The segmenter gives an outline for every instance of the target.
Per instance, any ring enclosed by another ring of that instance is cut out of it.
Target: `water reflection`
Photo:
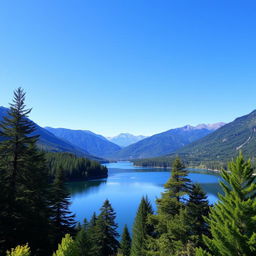
[[[75,182],[71,182],[67,184],[68,189],[72,196],[72,197],[76,196],[80,194],[84,194],[97,193],[99,190],[101,185],[106,184],[106,179],[101,179],[103,180],[94,180],[85,182],[83,181]]]
[[[109,199],[117,214],[117,221],[119,225],[119,232],[123,229],[124,223],[131,227],[140,201],[142,196],[148,196],[155,210],[156,210],[155,199],[161,196],[161,192],[164,191],[163,186],[170,176],[170,169],[152,168],[143,168],[135,167],[129,162],[119,162],[105,165],[109,168],[109,178],[102,180],[83,182],[77,182],[69,183],[68,186],[72,195],[71,198],[72,202],[71,209],[76,215],[77,220],[81,221],[85,218],[90,219],[93,213],[94,212],[98,213],[101,206],[105,199]],[[193,170],[189,173],[189,177],[193,183],[199,183],[207,194],[209,202],[212,204],[218,200],[217,195],[221,190],[218,184],[221,177],[216,174],[210,173],[205,174],[198,170]]]

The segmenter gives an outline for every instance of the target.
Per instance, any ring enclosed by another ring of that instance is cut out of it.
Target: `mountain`
[[[139,134],[138,136],[127,133],[120,133],[120,134],[114,137],[108,137],[107,139],[112,142],[120,146],[121,147],[125,147],[135,143],[147,137]]]
[[[241,151],[247,157],[256,158],[256,110],[255,110],[247,115],[237,118],[232,122],[227,124],[210,134],[178,150],[173,154],[164,157],[146,160],[144,160],[140,163],[144,165],[149,165],[149,162],[154,163],[153,165],[169,165],[175,156],[178,155],[190,166],[202,166],[208,168],[218,168],[226,165],[226,162],[230,161],[234,157]]]
[[[68,152],[73,153],[80,156],[84,156],[93,159],[99,159],[93,156],[92,156],[85,150],[73,145],[67,141],[61,139],[57,137],[53,134],[45,129],[34,123],[36,128],[35,133],[34,131],[33,135],[40,135],[39,142],[38,144],[40,148],[50,151],[55,152]],[[0,106],[0,122],[3,118],[3,117],[7,115],[7,113],[8,109]]]
[[[94,133],[90,131],[82,130],[74,130],[62,128],[56,128],[46,127],[47,130],[52,133],[56,136],[69,142],[78,147],[83,149],[87,151],[91,154],[100,157],[106,158],[109,156],[114,154],[120,150],[121,148],[117,145],[109,141],[104,137],[100,135]]]
[[[159,156],[169,154],[188,144],[201,138],[209,134],[219,127],[223,125],[223,123],[219,123],[212,125],[204,125],[202,124],[195,127],[189,125],[179,128],[169,130],[165,132],[154,135],[146,138],[136,143],[122,149],[118,153],[113,156],[114,159],[134,159],[147,158]]]

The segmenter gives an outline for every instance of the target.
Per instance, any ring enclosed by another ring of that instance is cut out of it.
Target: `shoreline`
[[[222,170],[215,169],[211,169],[196,167],[186,167],[186,170],[187,168],[190,172],[191,169],[204,171],[207,172],[211,172],[219,174],[221,171]],[[133,162],[134,166],[139,167],[146,168],[144,167],[148,168],[152,168],[167,169],[172,169],[172,168],[168,166],[169,167],[157,166],[147,166],[135,165]]]

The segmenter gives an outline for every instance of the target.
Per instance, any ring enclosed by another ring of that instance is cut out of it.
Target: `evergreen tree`
[[[91,246],[92,248],[91,238],[88,231],[88,223],[86,219],[85,218],[83,225],[81,225],[80,229],[77,234],[75,240],[75,241],[79,256],[87,256],[91,255]]]
[[[189,226],[187,222],[188,216],[186,206],[186,201],[184,197],[189,194],[190,186],[190,181],[187,177],[187,172],[184,165],[180,159],[176,158],[173,164],[171,176],[170,178],[164,186],[165,190],[162,194],[161,198],[157,200],[157,207],[158,205],[157,215],[151,215],[149,218],[149,222],[154,226],[154,230],[153,235],[148,236],[146,244],[147,250],[147,255],[159,255],[164,256],[175,255],[185,247],[189,237]]]
[[[190,187],[190,181],[187,177],[188,173],[184,165],[180,159],[176,158],[173,164],[172,169],[171,176],[170,178],[164,186],[165,190],[164,194],[163,192],[161,198],[157,200],[158,210],[159,215],[160,214],[169,215],[175,216],[174,215],[179,213],[179,211],[183,204],[182,203],[184,200],[184,196],[188,194]]]
[[[151,234],[152,230],[152,226],[148,224],[148,217],[153,214],[153,210],[151,205],[147,198],[143,197],[140,203],[135,219],[133,227],[132,243],[131,248],[131,256],[145,256],[146,242],[147,235]]]
[[[221,185],[225,195],[219,195],[219,201],[210,211],[209,217],[207,221],[210,227],[211,238],[204,236],[204,241],[207,248],[207,252],[200,249],[197,250],[196,255],[200,256],[204,255],[205,256],[227,256],[240,255],[247,256],[256,255],[256,203],[255,199],[256,195],[256,185],[250,160],[245,161],[241,153],[234,161],[229,163],[228,167],[228,171],[222,170],[221,175],[224,180]]]
[[[119,242],[117,239],[119,235],[118,234],[116,230],[118,226],[115,221],[116,215],[109,201],[110,200],[106,200],[103,205],[101,209],[100,215],[98,217],[96,221],[96,225],[94,231],[95,231],[93,239],[93,246],[92,251],[94,256],[111,256],[116,254],[119,246]]]
[[[52,186],[52,221],[54,229],[54,236],[55,244],[58,244],[65,235],[65,234],[69,233],[70,234],[74,234],[75,229],[75,225],[76,223],[74,219],[75,215],[73,214],[69,211],[70,201],[70,195],[65,185],[65,179],[64,174],[62,170],[62,168],[60,168],[57,172],[55,179]]]
[[[120,252],[122,256],[130,256],[131,246],[131,238],[126,224],[125,226],[122,234],[122,238],[120,244]]]
[[[29,246],[27,244],[23,246],[18,246],[10,251],[7,251],[7,256],[30,256],[31,253],[30,250]]]
[[[201,188],[199,184],[193,184],[189,195],[189,199],[187,203],[187,213],[188,219],[187,219],[190,229],[189,231],[190,239],[194,244],[196,246],[203,246],[202,237],[202,235],[209,235],[209,229],[208,225],[205,220],[205,217],[207,217],[209,213],[209,205],[206,194],[204,192]]]
[[[61,242],[58,246],[58,250],[52,255],[54,256],[80,256],[77,250],[77,248],[75,242],[71,236],[69,235],[71,234],[66,234],[64,238],[63,238]]]
[[[7,249],[15,247],[17,244],[29,242],[32,252],[38,255],[46,253],[49,249],[48,239],[49,217],[49,202],[48,179],[48,172],[43,154],[39,152],[36,146],[38,138],[35,134],[35,125],[28,118],[31,109],[26,109],[25,102],[25,92],[19,87],[14,93],[14,98],[7,115],[0,124],[0,187],[2,194],[0,200],[0,206],[1,210],[0,215],[0,245],[2,254]]]

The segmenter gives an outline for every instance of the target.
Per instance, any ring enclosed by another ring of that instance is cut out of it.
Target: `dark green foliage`
[[[66,235],[64,234],[74,234],[75,228],[74,230],[75,226],[74,215],[69,211],[70,201],[70,195],[65,185],[65,181],[64,174],[62,170],[63,169],[59,169],[56,174],[56,176],[52,186],[51,208],[52,212],[51,222],[52,222],[54,230],[54,243],[55,245],[60,243],[61,239]]]
[[[131,248],[131,256],[141,256],[145,255],[146,243],[147,234],[148,235],[150,235],[152,231],[152,227],[148,222],[148,217],[153,214],[153,210],[150,202],[149,202],[147,197],[143,197],[140,203],[136,216],[133,227],[132,243]]]
[[[115,221],[116,215],[109,201],[107,200],[106,200],[103,205],[101,209],[100,215],[97,217],[96,224],[94,230],[94,234],[92,238],[93,240],[93,246],[92,251],[94,256],[111,256],[116,254],[119,246],[119,243],[117,239],[119,235],[118,234],[116,230],[118,226]]]
[[[224,192],[224,195],[219,195],[220,200],[211,210],[207,221],[210,227],[211,238],[204,236],[204,241],[208,252],[205,252],[201,249],[197,251],[197,255],[229,256],[238,255],[242,255],[247,256],[256,255],[256,205],[255,201],[256,195],[256,189],[255,176],[253,176],[253,171],[250,160],[245,161],[241,153],[235,160],[228,165],[228,171],[222,171],[221,174],[225,182],[220,182]]]
[[[88,223],[85,218],[83,225],[80,228],[80,229],[77,234],[75,240],[76,245],[78,253],[79,256],[87,256],[91,255],[90,253],[92,244],[91,243],[91,239],[89,234],[88,229],[89,228]]]
[[[190,188],[190,181],[187,177],[187,172],[184,165],[180,159],[176,158],[173,164],[171,176],[170,178],[164,186],[165,187],[165,191],[160,199],[157,199],[157,204],[158,208],[157,215],[152,215],[149,220],[154,226],[154,231],[153,235],[147,237],[147,255],[159,255],[163,256],[172,255],[178,255],[177,253],[181,251],[186,247],[189,240],[189,231],[190,229],[188,221],[188,212],[186,208],[186,201],[184,197],[189,194]]]
[[[14,98],[7,116],[6,115],[0,125],[0,135],[1,139],[0,148],[0,187],[1,191],[0,206],[1,209],[0,214],[0,240],[1,254],[6,250],[19,244],[24,244],[28,242],[34,254],[42,255],[49,251],[49,246],[47,232],[49,232],[49,214],[50,214],[47,167],[44,159],[44,155],[38,151],[36,144],[39,137],[30,135],[35,131],[35,126],[27,117],[31,110],[26,108],[24,103],[25,99],[25,94],[20,87],[14,93]]]
[[[173,164],[172,169],[171,176],[170,178],[164,186],[165,190],[164,194],[163,192],[161,198],[157,200],[158,208],[158,212],[161,216],[161,214],[174,216],[174,215],[179,213],[179,211],[183,204],[180,202],[184,200],[184,196],[188,194],[189,192],[189,187],[190,181],[187,177],[188,172],[185,168],[184,164],[182,162],[179,158],[176,158]]]
[[[98,178],[103,178],[107,177],[108,173],[108,171],[106,167],[102,166],[99,162],[87,159],[88,158],[78,157],[69,153],[51,153],[49,152],[44,155],[46,155],[46,159],[49,166],[51,176],[54,177],[55,175],[57,170],[61,167],[64,172],[67,181],[95,179]]]
[[[122,238],[120,242],[120,252],[122,256],[130,256],[131,246],[131,238],[126,224],[125,226],[122,234]]]
[[[201,188],[199,184],[193,184],[191,190],[189,194],[189,199],[187,203],[187,214],[188,218],[187,221],[189,225],[190,229],[189,232],[190,240],[194,242],[192,243],[196,246],[203,246],[202,237],[202,235],[209,235],[209,229],[208,225],[205,220],[205,217],[207,217],[209,213],[209,205],[206,194],[204,192]]]

